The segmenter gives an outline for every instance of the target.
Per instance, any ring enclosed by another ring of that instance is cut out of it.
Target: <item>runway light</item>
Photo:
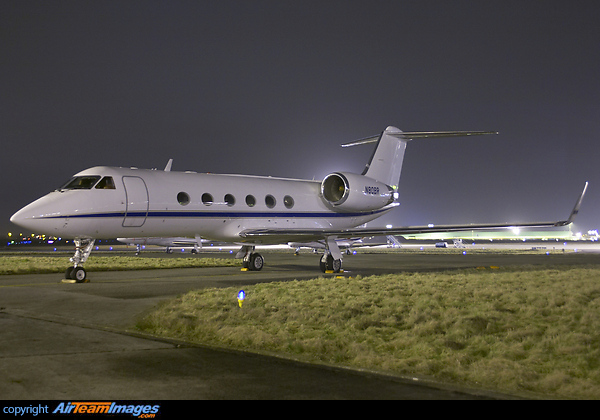
[[[240,308],[241,308],[246,295],[244,291],[245,290],[240,290],[237,296],[238,304]]]

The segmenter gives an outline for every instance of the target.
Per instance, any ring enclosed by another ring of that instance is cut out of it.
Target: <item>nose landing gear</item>
[[[73,263],[73,267],[66,268],[65,276],[65,280],[69,281],[73,281],[77,283],[82,283],[88,281],[86,270],[79,264],[84,264],[91,252],[96,239],[83,239],[77,238],[74,240],[75,244],[75,255],[69,260]]]

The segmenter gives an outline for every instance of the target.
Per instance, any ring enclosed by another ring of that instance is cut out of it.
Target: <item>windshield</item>
[[[87,189],[90,189],[100,180],[101,176],[81,176],[73,178],[61,187],[60,186],[59,190]]]
[[[109,176],[105,176],[95,187],[95,189],[115,189],[115,184],[113,178]]]

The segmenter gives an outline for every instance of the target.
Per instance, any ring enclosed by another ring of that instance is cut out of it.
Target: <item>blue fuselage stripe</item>
[[[48,216],[47,218],[61,219],[72,218],[113,218],[136,217],[161,218],[323,218],[356,217],[372,215],[385,211],[387,209],[380,209],[380,210],[361,213],[314,212],[217,212],[195,211],[186,212],[178,211],[172,211],[128,212],[76,214],[66,215]]]

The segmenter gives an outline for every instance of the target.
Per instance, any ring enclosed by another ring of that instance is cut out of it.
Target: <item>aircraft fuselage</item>
[[[354,227],[375,219],[392,208],[388,206],[366,211],[339,211],[322,198],[320,181],[301,180],[267,177],[214,174],[107,167],[94,167],[77,173],[73,179],[78,181],[45,195],[17,212],[11,220],[36,232],[55,236],[85,238],[191,236],[199,235],[207,239],[229,242],[248,242],[238,235],[245,230],[257,228],[308,229],[342,229]],[[365,196],[373,193],[367,181]],[[270,243],[263,237],[258,243]]]

